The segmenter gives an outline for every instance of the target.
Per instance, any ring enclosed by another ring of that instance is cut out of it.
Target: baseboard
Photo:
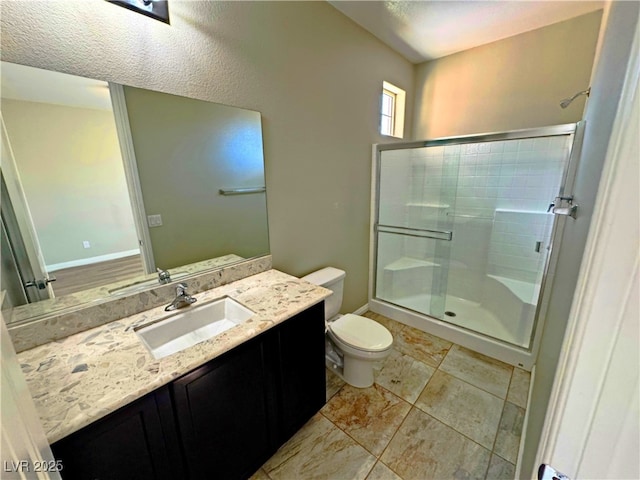
[[[531,371],[529,388],[526,409],[522,427],[522,431],[520,439],[518,454],[515,467],[515,479],[521,478],[521,473],[522,461],[524,453],[525,438],[528,424],[529,417],[529,413],[531,408],[533,386],[535,378],[536,365],[534,364]]]
[[[126,257],[140,254],[140,249],[133,249],[131,250],[96,256],[77,260],[48,265],[46,267],[48,272],[74,267],[88,265]]]
[[[365,313],[369,310],[369,306],[368,303],[367,303],[353,312],[353,314],[357,315],[361,315]]]

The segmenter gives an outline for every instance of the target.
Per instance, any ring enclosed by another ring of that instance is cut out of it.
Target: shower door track
[[[536,128],[515,130],[504,132],[495,132],[469,135],[445,137],[434,139],[409,142],[385,144],[378,144],[373,146],[379,151],[407,149],[413,148],[437,146],[442,146],[493,141],[509,140],[513,140],[536,137],[567,135],[576,133],[577,128],[575,123]]]

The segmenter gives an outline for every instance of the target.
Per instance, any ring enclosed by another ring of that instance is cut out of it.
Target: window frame
[[[404,122],[406,98],[406,92],[400,88],[388,82],[384,81],[382,91],[380,96],[379,125],[379,133],[384,136],[389,136],[397,138],[403,138],[404,128]],[[390,115],[385,110],[385,97],[390,98],[392,102]],[[389,119],[390,129],[383,131],[383,127],[387,118]]]

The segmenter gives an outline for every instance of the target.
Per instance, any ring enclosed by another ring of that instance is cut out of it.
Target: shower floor
[[[455,313],[455,316],[444,315],[437,318],[451,324],[470,330],[519,346],[526,346],[526,340],[517,338],[504,326],[503,321],[486,309],[479,303],[450,295],[446,296],[445,311]],[[428,315],[431,309],[431,295],[424,294],[391,299],[384,299],[385,301]]]

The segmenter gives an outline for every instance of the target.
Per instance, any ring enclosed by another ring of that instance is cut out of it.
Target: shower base
[[[481,333],[469,328],[469,322],[464,327],[450,322],[450,317],[445,316],[446,320],[433,317],[419,312],[410,307],[399,304],[397,299],[392,302],[378,298],[370,298],[368,305],[369,310],[448,341],[452,342],[474,351],[502,361],[509,364],[531,371],[534,363],[534,357],[532,351],[512,343],[494,337],[492,333]],[[469,307],[468,303],[474,304],[461,298],[460,304],[448,303],[448,308],[456,308],[464,303]],[[465,320],[464,310],[460,308],[453,319]],[[478,322],[481,317],[476,311],[467,317]],[[422,302],[428,305],[429,301],[423,297]],[[406,300],[411,298],[402,297]]]
[[[478,303],[454,296],[447,295],[445,305],[445,312],[455,313],[455,316],[447,315],[436,318],[449,323],[511,344],[523,347],[527,345],[528,339],[518,338],[506,328],[504,322],[491,312]],[[422,313],[430,311],[432,298],[427,294],[424,294],[386,300],[399,306]]]

